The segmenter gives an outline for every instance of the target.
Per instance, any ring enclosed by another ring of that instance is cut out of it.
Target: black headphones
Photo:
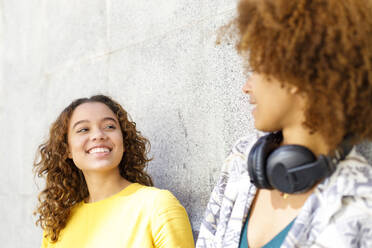
[[[286,145],[280,146],[283,137],[281,132],[269,134],[260,138],[254,145],[251,150],[248,157],[248,170],[251,182],[258,188],[272,189],[274,188],[282,192],[289,193],[304,192],[308,190],[322,179],[331,175],[334,171],[338,162],[343,159],[351,151],[352,147],[348,139],[344,139],[340,146],[331,154],[326,156],[321,155],[317,158],[308,148],[298,145]]]

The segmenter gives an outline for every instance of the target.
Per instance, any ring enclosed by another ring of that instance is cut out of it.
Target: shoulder
[[[354,147],[353,149],[347,157],[337,165],[337,169],[332,175],[332,176],[325,180],[319,188],[323,193],[328,194],[332,194],[336,196],[343,197],[364,198],[372,203],[372,171],[372,167],[363,156],[358,153]],[[370,205],[372,208],[372,204]]]
[[[349,236],[353,234],[363,235],[363,233],[369,236],[372,243],[372,167],[363,156],[356,152],[355,147],[343,161],[339,163],[337,168],[333,175],[318,187],[318,195],[321,205],[324,205],[322,213],[328,212],[329,216],[332,216],[329,224],[333,224],[334,229],[346,235],[349,233]]]
[[[138,191],[139,194],[146,195],[150,197],[150,199],[154,200],[163,201],[177,201],[177,200],[173,194],[168,190],[160,189],[156,187],[150,186],[145,186],[141,185],[141,187]]]
[[[172,207],[182,207],[182,206],[175,196],[168,190],[161,189],[154,187],[146,186],[142,186],[141,188],[137,193],[143,197],[149,207],[156,211],[160,211],[167,208]]]
[[[222,199],[222,195],[230,194],[234,195],[241,191],[246,186],[251,185],[249,184],[248,165],[248,156],[251,149],[257,140],[259,136],[257,133],[251,133],[250,135],[239,138],[235,143],[226,159],[224,160],[217,183],[212,193],[210,201],[216,201],[220,202]]]
[[[170,191],[166,190],[159,189],[154,187],[148,187],[144,190],[151,192],[152,198],[147,202],[146,207],[150,216],[151,223],[151,227],[154,234],[167,233],[167,235],[173,235],[176,233],[175,229],[182,229],[186,236],[190,234],[191,232],[189,221],[187,213],[185,209],[177,199]]]
[[[235,142],[227,157],[224,162],[223,166],[222,167],[222,173],[235,172],[239,174],[241,174],[247,171],[247,161],[249,153],[252,147],[258,139],[260,134],[256,133],[251,133],[251,134],[240,138]]]
[[[308,199],[296,221],[296,237],[299,237],[303,245],[313,241],[324,247],[372,247],[372,166],[368,164],[365,158],[356,152],[354,147],[349,155],[341,162],[337,165],[337,169],[333,174],[318,185],[312,196]]]
[[[251,134],[241,137],[235,142],[231,150],[230,154],[240,154],[246,156],[248,155],[250,150],[254,144],[258,139],[261,135],[258,133],[254,133],[252,132]]]
[[[41,248],[48,248],[51,243],[51,241],[49,237],[47,235],[46,231],[44,230],[43,229],[42,240]]]

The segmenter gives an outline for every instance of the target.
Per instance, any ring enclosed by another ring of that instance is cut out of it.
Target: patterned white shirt
[[[354,147],[347,157],[337,165],[336,171],[317,186],[313,193],[306,201],[284,241],[281,247],[287,248],[298,247],[304,248],[309,247],[331,247],[340,248],[345,247],[372,248],[372,166],[368,164],[364,157],[357,153]],[[197,248],[238,248],[242,229],[247,217],[248,212],[256,193],[256,187],[250,183],[247,165],[247,159],[249,152],[255,141],[254,139],[246,137],[239,140],[233,148],[223,165],[219,179],[211,195],[201,227],[196,245]]]

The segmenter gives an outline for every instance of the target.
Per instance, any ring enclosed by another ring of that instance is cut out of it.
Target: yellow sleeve
[[[157,195],[154,206],[154,214],[152,224],[152,230],[155,248],[193,248],[195,247],[190,223],[186,212],[182,205],[179,202],[170,192],[165,190],[161,190]]]

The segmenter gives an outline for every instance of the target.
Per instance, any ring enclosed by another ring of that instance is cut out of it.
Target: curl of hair
[[[244,59],[246,72],[252,70],[277,79],[284,84],[294,85],[307,96],[307,107],[305,111],[305,125],[313,132],[320,132],[327,140],[331,147],[335,147],[342,139],[345,134],[354,134],[354,144],[366,139],[372,139],[372,63],[372,2],[368,0],[240,0],[238,7],[238,16],[227,25],[221,28],[219,39],[236,38],[237,49]]]
[[[74,101],[67,107],[62,112],[57,119],[51,126],[48,140],[39,146],[37,158],[35,159],[34,166],[35,174],[39,177],[45,177],[46,181],[46,187],[39,195],[39,204],[35,212],[39,217],[35,224],[40,224],[46,235],[54,242],[58,240],[59,234],[66,224],[72,207],[86,198],[89,194],[87,186],[82,172],[77,168],[72,160],[68,158],[68,149],[67,136],[69,121],[75,108],[83,103],[94,102],[99,102],[104,104],[109,107],[118,118],[123,136],[123,143],[125,152],[119,166],[120,175],[129,181],[138,183],[149,186],[154,186],[150,177],[145,171],[146,166],[151,159],[147,157],[150,147],[150,143],[136,129],[136,123],[130,120],[126,111],[116,102],[107,96],[101,95],[96,95],[89,98],[81,98]]]

